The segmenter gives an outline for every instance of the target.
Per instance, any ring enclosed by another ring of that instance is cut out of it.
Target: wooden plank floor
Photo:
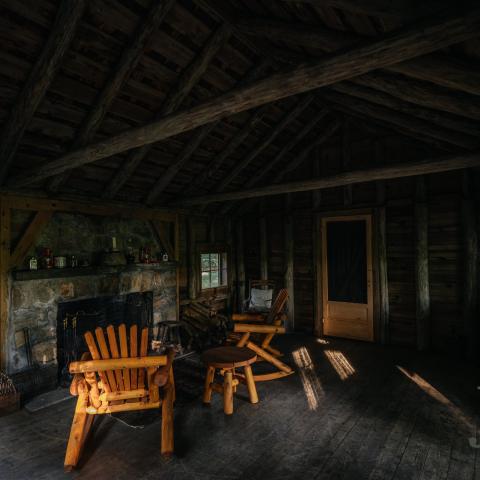
[[[298,372],[294,376],[258,385],[260,403],[254,406],[246,402],[246,392],[241,392],[235,400],[235,414],[229,418],[223,415],[220,396],[215,394],[211,408],[202,407],[200,396],[203,372],[194,366],[178,365],[179,384],[192,383],[188,393],[180,389],[176,406],[175,423],[176,456],[166,463],[160,456],[160,419],[152,413],[135,419],[145,427],[134,429],[108,416],[98,425],[90,442],[81,468],[72,474],[63,474],[63,457],[74,404],[70,401],[35,414],[23,411],[0,419],[0,479],[49,479],[74,478],[117,479],[306,479],[425,479],[480,480],[480,451],[469,444],[478,434],[478,396],[474,369],[465,363],[452,363],[445,357],[420,354],[407,350],[344,340],[319,340],[301,335],[289,335],[282,339],[287,359]]]

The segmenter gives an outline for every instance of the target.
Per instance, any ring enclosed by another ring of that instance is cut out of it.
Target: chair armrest
[[[237,322],[235,321],[250,322],[261,322],[265,320],[265,316],[261,314],[247,313],[243,313],[245,314],[232,314],[232,321]]]
[[[268,325],[261,325],[240,323],[234,325],[234,332],[241,333],[278,333],[282,334],[286,332],[285,328],[280,326]]]
[[[167,384],[171,367],[172,369],[173,360],[175,356],[175,351],[173,348],[169,348],[166,354],[167,358],[167,362],[165,366],[160,367],[155,374],[154,379],[154,384],[159,387],[163,387]]]
[[[69,369],[70,373],[74,374],[78,373],[97,372],[112,370],[136,368],[150,368],[163,366],[167,364],[167,356],[162,355],[160,356],[139,357],[133,358],[122,358],[73,362],[70,364]]]

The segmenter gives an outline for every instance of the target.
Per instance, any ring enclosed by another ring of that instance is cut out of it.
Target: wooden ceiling
[[[307,160],[314,146],[340,142],[342,126],[349,117],[356,119],[353,137],[368,137],[378,126],[402,134],[407,141],[430,145],[433,152],[469,152],[478,149],[480,105],[479,13],[466,2],[449,16],[445,2],[402,0],[269,0],[158,0],[0,0],[0,158],[0,179],[5,189],[47,192],[50,196],[80,195],[165,206],[188,196],[262,186],[281,181],[286,173]],[[111,137],[165,118],[177,119],[177,112],[187,112],[182,127],[154,137],[163,139],[152,143],[149,130],[134,130],[131,136],[140,147],[129,150]],[[214,103],[217,97],[245,104],[208,117],[207,122],[195,117],[194,107]],[[262,97],[255,86],[264,79]],[[233,89],[234,97],[219,97]],[[315,67],[298,70],[301,63]]]

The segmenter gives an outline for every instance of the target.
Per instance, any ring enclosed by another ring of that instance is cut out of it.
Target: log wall
[[[464,285],[468,283],[465,274],[465,235],[469,235],[462,225],[462,184],[463,172],[430,175],[425,177],[425,202],[423,210],[427,220],[427,258],[428,264],[427,285],[421,288],[416,281],[416,266],[417,236],[415,222],[416,177],[383,182],[354,185],[352,189],[352,205],[344,206],[344,192],[342,188],[324,190],[320,192],[292,194],[290,211],[285,210],[285,197],[273,197],[262,202],[262,215],[266,216],[267,234],[268,278],[275,280],[279,287],[285,286],[285,274],[288,270],[284,229],[287,215],[293,216],[294,330],[312,332],[321,330],[321,306],[316,305],[316,296],[319,289],[316,272],[316,248],[315,220],[317,216],[346,212],[371,211],[376,225],[383,209],[385,216],[386,257],[388,301],[386,308],[387,319],[380,319],[381,299],[378,287],[380,280],[378,262],[375,258],[375,336],[378,341],[410,347],[419,345],[419,324],[418,300],[427,293],[431,311],[431,319],[427,321],[427,345],[436,350],[457,353],[465,352],[469,341],[469,333],[475,326],[469,325],[464,313]],[[259,278],[260,270],[258,219],[260,209],[258,205],[243,218],[243,233],[245,240],[245,258],[246,280]],[[341,152],[330,144],[290,179],[304,178],[320,170],[322,176],[334,173]],[[410,158],[427,154],[423,148],[409,149],[399,143],[400,139],[393,136],[381,139],[383,155],[391,162],[400,161],[406,155]],[[363,161],[376,150],[371,142],[356,142],[352,149],[352,166]],[[479,172],[471,172],[478,233]],[[382,334],[380,322],[387,322],[386,332]],[[386,163],[384,159],[372,158],[371,163]],[[374,228],[376,243],[379,230]],[[474,282],[478,288],[478,278]]]

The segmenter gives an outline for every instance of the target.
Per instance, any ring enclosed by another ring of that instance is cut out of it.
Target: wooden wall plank
[[[289,295],[287,311],[287,323],[286,327],[287,331],[293,331],[295,328],[295,310],[294,259],[294,236],[293,227],[292,200],[291,195],[287,195],[285,202],[284,231],[285,266],[284,283]]]
[[[7,341],[8,325],[9,303],[10,293],[8,272],[10,263],[11,214],[11,210],[9,202],[4,196],[0,196],[0,370],[6,370],[7,352]]]

